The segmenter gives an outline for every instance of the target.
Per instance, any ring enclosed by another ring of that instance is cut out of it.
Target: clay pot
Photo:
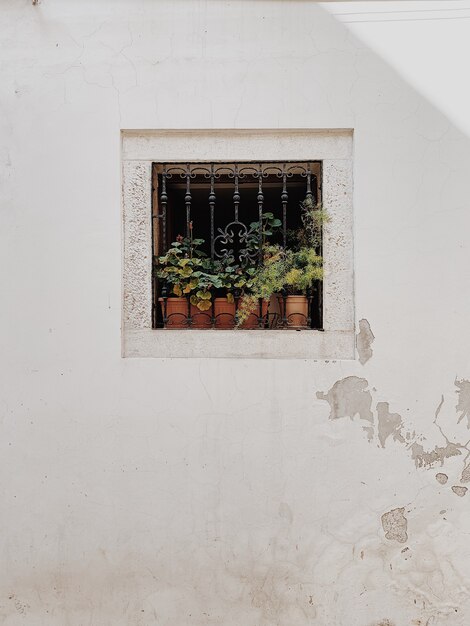
[[[171,329],[176,329],[189,328],[188,321],[188,302],[186,297],[169,297],[167,300],[167,320],[166,328]],[[190,328],[195,329],[207,329],[212,327],[212,314],[211,309],[204,311],[200,311],[195,305],[190,305],[191,315],[192,322]],[[163,298],[159,298],[159,299],[163,316]]]
[[[201,311],[197,306],[191,305],[191,317],[192,319],[191,328],[196,329],[210,329],[212,326],[212,307],[205,311]]]
[[[308,308],[308,301],[306,296],[302,295],[288,295],[286,301],[286,309],[287,327],[293,329],[298,329],[307,328]],[[281,313],[283,313],[283,298],[279,297],[279,302]]]
[[[234,328],[235,322],[235,302],[229,302],[226,297],[219,297],[214,299],[215,315],[215,329],[230,329]]]
[[[240,326],[241,329],[259,329],[258,321],[259,309],[259,305],[256,305],[256,308]],[[268,312],[269,302],[262,300],[262,317],[266,319]],[[244,300],[241,298],[240,303]]]
[[[188,327],[187,322],[188,306],[187,299],[183,297],[169,297],[166,304],[167,316],[167,321],[166,328],[171,329],[180,329]],[[163,317],[164,305],[164,298],[159,298]]]

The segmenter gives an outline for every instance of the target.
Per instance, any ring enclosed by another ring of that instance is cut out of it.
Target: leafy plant
[[[307,247],[303,247],[296,251],[288,251],[286,261],[286,273],[284,277],[285,288],[291,293],[300,293],[305,294],[307,290],[311,287],[314,281],[323,279],[323,258],[317,254],[314,248]]]
[[[245,260],[248,260],[256,258],[259,251],[263,246],[267,245],[269,238],[276,233],[282,225],[281,220],[275,218],[273,213],[269,212],[262,213],[261,244],[260,241],[260,222],[258,221],[251,222],[248,228],[245,247],[243,251]],[[243,265],[247,265],[246,261]]]
[[[240,303],[237,313],[237,326],[239,326],[255,311],[260,299],[269,301],[273,294],[282,290],[285,283],[285,276],[289,269],[288,260],[289,252],[284,251],[280,246],[265,245],[263,248],[263,256],[261,265],[256,269],[252,279],[249,292],[244,295]]]
[[[288,239],[289,247],[294,250],[298,250],[304,247],[308,247],[313,248],[318,251],[321,249],[322,235],[322,226],[329,221],[329,214],[324,210],[320,204],[315,204],[311,196],[307,196],[300,204],[301,214],[301,225],[298,229],[288,231]]]
[[[249,293],[241,301],[237,314],[237,326],[239,326],[255,311],[260,299],[267,301],[275,294],[285,290],[291,294],[304,294],[312,285],[314,281],[323,279],[323,259],[320,255],[323,223],[328,221],[328,214],[308,196],[301,204],[301,227],[289,233],[290,248],[285,250],[278,246],[263,244],[263,250],[262,263],[256,270],[253,276]]]
[[[238,320],[237,325],[242,324],[257,307],[260,299],[268,301],[272,295],[286,289],[291,293],[304,293],[314,280],[322,280],[322,258],[318,253],[320,249],[322,224],[327,220],[326,212],[314,204],[310,197],[301,202],[301,227],[288,235],[292,241],[291,249],[285,250],[278,245],[269,244],[270,239],[283,224],[270,212],[262,213],[262,237],[261,244],[259,237],[260,225],[259,220],[250,224],[246,241],[247,254],[244,262],[237,262],[232,255],[222,260],[212,261],[202,249],[204,239],[192,239],[192,223],[190,223],[189,237],[178,236],[165,255],[156,258],[156,276],[166,282],[175,296],[189,296],[191,303],[201,311],[211,309],[213,293],[222,288],[231,302],[236,294],[241,297],[237,314]],[[247,261],[257,257],[261,250],[261,264],[255,265]]]
[[[268,237],[272,236],[282,225],[282,223],[280,219],[274,217],[274,214],[270,212],[266,212],[262,214],[262,237],[261,246],[265,246],[267,243]],[[260,229],[260,225],[259,220],[250,223],[249,228],[249,232],[255,234],[259,234]],[[258,250],[259,248],[259,236],[258,238]]]
[[[224,288],[229,302],[233,302],[235,292],[241,294],[251,289],[254,275],[257,269],[252,266],[244,266],[235,263],[233,259],[228,258],[214,263],[214,272],[217,276],[218,284],[214,286]]]
[[[184,238],[180,236],[173,242],[165,255],[158,257],[156,265],[156,276],[171,286],[171,293],[177,296],[190,295],[190,302],[203,312],[210,308],[212,295],[210,289],[214,286],[222,286],[218,276],[213,274],[210,260],[200,248],[204,243],[204,239],[192,239],[192,228],[190,228],[190,238]]]

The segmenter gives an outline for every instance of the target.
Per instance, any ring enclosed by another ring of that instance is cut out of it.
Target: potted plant
[[[218,279],[211,271],[210,260],[200,249],[205,240],[192,238],[192,229],[190,223],[190,238],[179,237],[173,242],[165,255],[158,257],[156,265],[156,276],[164,281],[166,288],[170,289],[169,297],[159,297],[162,313],[167,322],[167,328],[183,328],[188,326],[188,318],[190,312],[193,327],[198,328],[211,327],[211,316],[206,313],[212,306],[212,296],[211,289]]]
[[[265,244],[262,251],[262,260],[260,264],[256,269],[252,278],[249,291],[244,295],[243,299],[240,303],[237,313],[237,327],[242,329],[259,308],[259,302],[262,301],[267,310],[271,296],[279,292],[283,289],[285,282],[284,278],[288,268],[287,263],[287,254],[280,246]]]
[[[285,283],[279,303],[284,323],[287,319],[287,326],[297,329],[308,326],[309,322],[307,293],[308,295],[314,283],[323,279],[323,260],[320,253],[322,241],[322,225],[329,220],[326,212],[321,206],[314,203],[312,196],[307,196],[300,205],[301,211],[301,226],[294,231],[290,231],[288,238],[290,245],[290,249],[287,255],[286,272],[284,279]]]
[[[241,304],[238,311],[238,327],[240,327],[256,307],[260,298],[268,302],[273,295],[278,295],[282,319],[291,328],[305,328],[308,323],[308,300],[307,295],[314,282],[323,278],[323,260],[318,252],[321,246],[321,226],[327,219],[326,212],[314,204],[310,197],[301,203],[302,217],[302,224],[300,228],[289,233],[291,247],[285,250],[279,246],[265,244],[263,248],[263,259],[253,278],[250,293]]]
[[[216,266],[216,273],[223,290],[214,300],[215,306],[216,328],[233,328],[236,323],[236,317],[237,309],[246,297],[246,293],[251,289],[256,268],[252,266],[243,266],[235,264],[233,258],[228,258],[223,262],[219,262]],[[254,318],[246,321],[243,328],[252,328],[259,325],[257,316],[251,316]],[[263,314],[267,314],[267,307]]]
[[[265,245],[269,238],[283,224],[270,212],[265,212],[262,216],[261,241],[259,236],[260,230],[260,221],[252,222],[249,226],[245,241],[245,247],[239,252],[237,260],[233,255],[215,263],[214,272],[222,283],[223,291],[219,291],[214,301],[215,305],[216,328],[232,328],[236,325],[244,329],[258,328],[259,324],[258,316],[259,312],[258,306],[253,307],[252,311],[238,324],[238,309],[244,306],[244,302],[252,302],[248,295],[251,290],[254,276],[256,272],[259,259],[260,249]],[[263,301],[261,317],[267,317],[268,303]]]
[[[286,261],[286,273],[284,277],[284,294],[279,298],[280,308],[283,315],[283,319],[287,321],[287,326],[297,329],[307,327],[309,323],[308,304],[308,296],[314,281],[323,279],[323,258],[317,254],[314,248],[303,247],[296,251],[288,251]]]

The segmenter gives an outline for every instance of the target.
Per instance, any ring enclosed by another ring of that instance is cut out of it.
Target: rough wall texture
[[[123,273],[123,324],[132,329],[151,327],[152,323],[151,317],[152,299],[151,285],[152,275],[152,260],[147,243],[151,238],[151,221],[148,209],[151,204],[151,163],[134,161],[125,163],[123,170],[123,183],[122,188],[123,202],[127,202],[126,193],[131,197],[129,201],[133,204],[132,218],[123,222],[123,264],[126,269]]]
[[[468,178],[470,152],[469,139],[372,51],[314,2],[237,2],[186,0],[97,2],[4,0],[1,4],[0,237],[2,375],[0,381],[2,491],[0,621],[7,626],[209,626],[467,626],[470,622],[469,466],[470,372],[469,347]],[[120,359],[121,294],[120,137],[121,128],[178,128],[353,128],[356,319],[370,323],[358,327],[358,361],[317,361]]]

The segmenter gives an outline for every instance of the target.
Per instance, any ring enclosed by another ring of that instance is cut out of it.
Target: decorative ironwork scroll
[[[227,258],[231,258],[243,265],[250,263],[256,262],[258,258],[259,236],[258,232],[255,232],[238,220],[230,223],[224,229],[218,228],[217,230],[219,234],[214,238],[214,249],[215,257],[219,259]]]

